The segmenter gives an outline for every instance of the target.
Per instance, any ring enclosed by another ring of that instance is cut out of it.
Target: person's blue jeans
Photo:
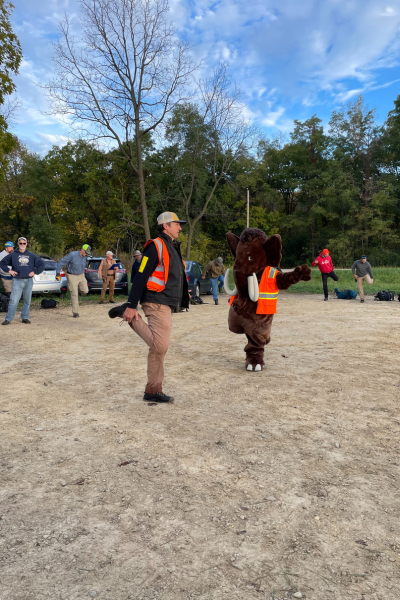
[[[33,277],[26,279],[20,279],[14,278],[12,288],[8,309],[5,319],[6,320],[11,322],[14,318],[20,298],[23,294],[23,305],[21,311],[21,320],[28,319],[32,293],[33,281]]]
[[[212,278],[210,279],[213,297],[214,301],[218,299],[218,293],[217,289],[219,288],[220,293],[221,292],[223,288],[224,281],[224,277],[222,274],[217,278]]]

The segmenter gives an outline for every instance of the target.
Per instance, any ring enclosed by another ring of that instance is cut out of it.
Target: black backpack
[[[55,300],[51,298],[43,298],[41,302],[41,308],[46,309],[54,308],[57,307],[58,301]]]
[[[199,305],[204,304],[203,300],[199,297],[201,296],[195,296],[191,298],[190,299],[190,304],[195,305]]]
[[[2,294],[0,294],[0,312],[8,312],[8,305],[9,301],[8,297]]]
[[[377,292],[377,293],[374,298],[375,301],[394,301],[394,293],[389,291],[383,291],[385,290]]]

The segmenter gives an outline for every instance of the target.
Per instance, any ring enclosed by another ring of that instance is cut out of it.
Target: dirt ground
[[[228,332],[226,296],[219,303],[192,307],[188,313],[174,315],[172,342],[167,358],[165,391],[174,395],[176,404],[152,407],[143,402],[147,347],[127,326],[107,318],[107,306],[83,304],[80,319],[73,319],[70,309],[32,310],[30,327],[16,319],[11,326],[1,328],[0,600],[100,600],[269,599],[304,598],[308,600],[396,600],[400,599],[399,462],[399,356],[400,304],[333,300],[324,303],[321,296],[280,294],[264,371],[254,374],[244,371],[244,337]]]

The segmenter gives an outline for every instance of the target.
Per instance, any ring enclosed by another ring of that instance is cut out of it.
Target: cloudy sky
[[[210,68],[221,59],[229,62],[231,75],[245,94],[248,116],[262,126],[269,136],[279,131],[289,132],[294,119],[304,120],[316,113],[326,124],[333,109],[362,93],[370,106],[376,106],[379,121],[383,122],[400,90],[400,0],[287,0],[171,0],[171,16],[176,25],[178,34],[195,46],[193,51]],[[66,12],[78,25],[80,4],[75,0],[17,0],[12,22],[23,48],[24,60],[17,80],[18,96],[23,106],[14,129],[30,149],[42,153],[67,139],[68,129],[62,120],[45,114],[48,107],[44,91],[38,86],[52,77],[51,42],[58,37],[58,24]]]

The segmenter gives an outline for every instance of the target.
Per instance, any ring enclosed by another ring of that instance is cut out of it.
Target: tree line
[[[283,241],[283,267],[312,260],[324,247],[329,247],[336,266],[348,266],[364,252],[374,265],[399,265],[399,227],[400,95],[382,126],[377,123],[375,109],[367,107],[361,96],[334,111],[326,128],[316,115],[303,122],[295,120],[290,134],[268,139],[243,117],[243,98],[229,77],[227,64],[219,64],[208,78],[197,78],[199,66],[193,63],[188,44],[177,43],[166,0],[82,0],[82,35],[76,43],[67,18],[62,24],[60,40],[54,46],[55,76],[46,86],[55,113],[66,115],[74,129],[76,140],[63,146],[55,146],[43,157],[33,153],[7,131],[6,110],[0,118],[0,241],[28,234],[35,248],[56,257],[86,241],[98,251],[133,252],[155,234],[156,215],[170,209],[189,222],[182,235],[184,256],[204,261],[215,255],[229,256],[224,236],[228,230],[239,234],[246,226],[246,190],[250,193],[250,226],[262,228],[267,234],[280,233]],[[9,48],[14,48],[14,62],[5,69],[5,59],[0,55],[1,72],[9,74],[7,93],[13,90],[9,71],[17,72],[21,55],[17,38],[11,38]]]

